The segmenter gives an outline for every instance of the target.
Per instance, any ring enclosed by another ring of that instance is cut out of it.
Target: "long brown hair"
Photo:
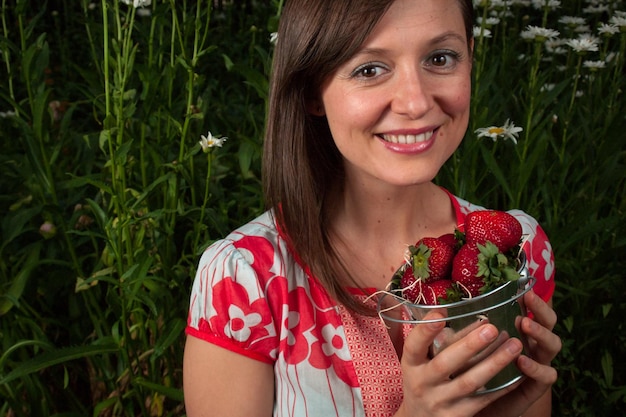
[[[263,161],[263,178],[266,203],[273,210],[277,223],[286,234],[292,248],[334,299],[354,310],[364,312],[364,308],[345,289],[345,284],[351,280],[348,271],[340,271],[347,275],[341,279],[337,265],[342,265],[329,239],[327,199],[332,184],[343,182],[343,168],[342,157],[335,145],[325,118],[312,115],[307,110],[307,101],[317,96],[323,81],[341,65],[354,55],[394,0],[287,0],[280,19],[277,45],[274,52]],[[473,10],[472,0],[459,0],[464,17],[468,42],[472,38]]]

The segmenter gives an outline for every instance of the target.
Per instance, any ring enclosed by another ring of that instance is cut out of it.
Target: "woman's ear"
[[[309,114],[320,117],[325,116],[325,112],[323,104],[321,101],[322,100],[310,98],[306,100],[306,109]]]

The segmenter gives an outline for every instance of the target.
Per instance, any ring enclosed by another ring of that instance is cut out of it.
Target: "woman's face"
[[[321,90],[321,107],[316,111],[326,115],[334,140],[344,159],[346,175],[349,181],[375,181],[398,186],[412,185],[430,181],[460,144],[468,124],[471,86],[471,58],[462,15],[458,0],[396,0],[355,55],[345,63],[323,83]]]

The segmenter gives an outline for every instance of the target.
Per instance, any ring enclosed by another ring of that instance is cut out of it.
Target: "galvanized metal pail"
[[[378,302],[380,316],[385,320],[397,322],[417,324],[445,321],[446,326],[436,339],[431,349],[431,355],[436,355],[448,346],[472,330],[486,323],[491,323],[499,329],[499,337],[471,360],[466,367],[450,377],[455,377],[489,355],[499,346],[511,337],[519,338],[524,346],[523,353],[528,355],[528,350],[526,337],[519,329],[519,317],[527,314],[523,301],[523,295],[533,287],[536,279],[529,276],[524,262],[519,270],[521,276],[519,280],[509,282],[485,294],[469,299],[442,305],[430,305],[412,304],[398,295],[391,295],[398,303],[399,307],[406,308],[412,318],[404,320],[390,315],[381,306],[383,299],[391,294],[384,295]],[[512,362],[504,368],[475,394],[482,394],[499,390],[511,385],[521,380],[524,376]],[[444,314],[444,318],[432,320],[424,320],[425,315],[434,311]]]

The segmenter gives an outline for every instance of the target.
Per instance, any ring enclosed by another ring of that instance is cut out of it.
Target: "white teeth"
[[[417,135],[382,135],[383,139],[388,142],[402,144],[412,144],[426,141],[428,139],[433,135],[433,131],[429,131],[431,132],[427,132]]]

